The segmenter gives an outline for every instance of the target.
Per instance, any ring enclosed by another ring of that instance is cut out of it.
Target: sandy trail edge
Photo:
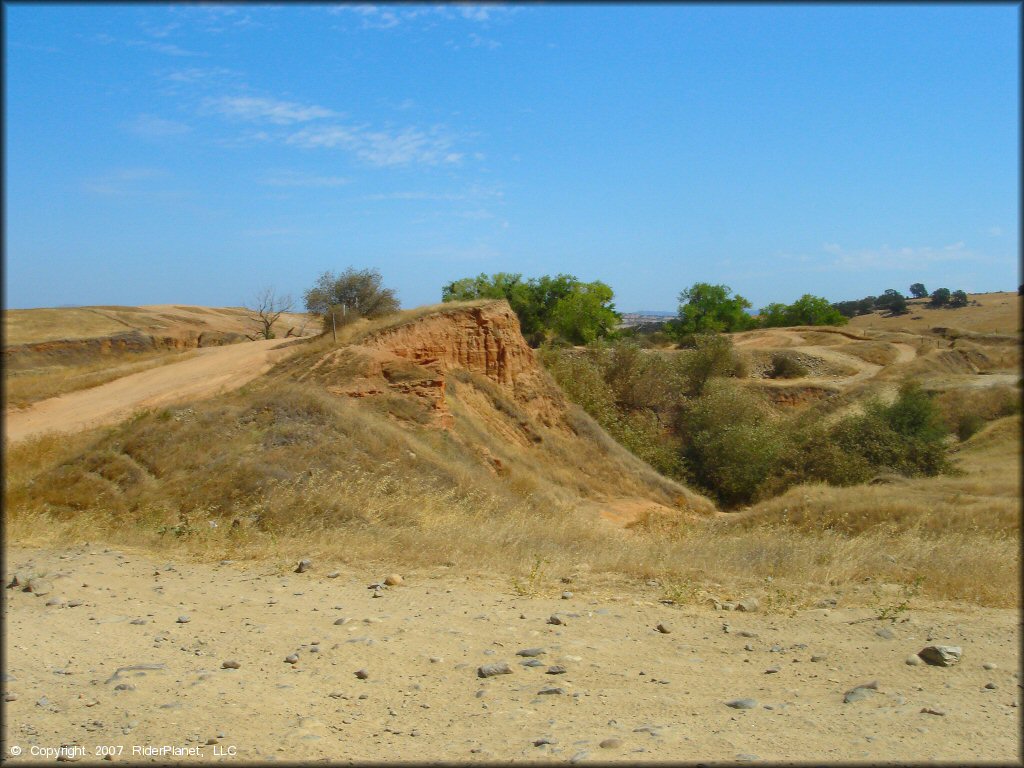
[[[5,592],[6,702],[3,739],[24,751],[14,762],[39,761],[28,748],[78,744],[93,761],[97,745],[122,747],[121,760],[173,763],[173,757],[132,756],[131,747],[164,744],[200,750],[184,762],[292,760],[565,761],[584,752],[586,761],[734,761],[744,759],[814,761],[1019,761],[1018,613],[1014,610],[920,603],[892,622],[856,621],[872,615],[870,608],[837,608],[780,614],[717,612],[708,606],[660,604],[662,588],[579,570],[572,575],[572,598],[559,600],[561,573],[544,579],[539,597],[517,597],[503,577],[438,568],[405,573],[406,585],[385,590],[381,600],[365,587],[387,571],[318,561],[303,575],[271,563],[171,563],[140,552],[93,545],[49,549],[7,546],[5,582],[12,571],[45,573],[54,587],[45,597],[13,589]],[[928,644],[961,645],[964,659],[952,668],[906,665],[905,659]],[[878,679],[878,691],[844,704],[845,690]],[[513,672],[486,679],[477,676],[480,664],[507,662]],[[539,667],[524,667],[518,649],[542,648]],[[742,697],[757,700],[753,709],[731,709],[724,702]],[[564,674],[545,674],[553,663],[566,667]],[[239,669],[222,669],[225,660],[238,661]],[[565,624],[547,623],[556,612]]]
[[[189,359],[132,374],[96,387],[71,393],[36,403],[26,409],[5,411],[4,423],[5,439],[9,445],[50,432],[74,432],[119,422],[138,410],[162,406],[185,400],[209,397],[238,388],[270,369],[274,363],[290,353],[290,349],[281,349],[282,345],[294,343],[295,338],[257,341],[222,347],[201,348]]]

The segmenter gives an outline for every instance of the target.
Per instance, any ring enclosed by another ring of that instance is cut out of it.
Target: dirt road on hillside
[[[140,409],[158,407],[181,401],[208,397],[240,387],[268,370],[289,351],[280,347],[292,343],[295,339],[273,339],[197,350],[195,355],[186,360],[136,373],[96,387],[71,393],[36,403],[26,409],[5,411],[4,433],[7,443],[11,444],[49,432],[73,432],[119,422]]]

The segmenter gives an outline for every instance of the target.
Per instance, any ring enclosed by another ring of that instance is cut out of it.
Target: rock
[[[301,559],[297,565],[294,571],[296,573],[304,573],[312,568],[312,561],[309,559]]]
[[[982,668],[986,670],[991,671],[997,669],[997,665],[992,662],[986,662],[982,664]]]
[[[131,625],[146,625],[148,622],[148,620],[141,618],[137,618],[133,619],[129,622]]]
[[[561,599],[570,599],[573,597],[573,593],[570,591],[565,591],[561,593]]]
[[[758,638],[758,633],[746,630],[741,630],[736,633],[741,637],[750,638]]]
[[[541,655],[545,653],[544,649],[540,648],[529,648],[525,649],[522,649],[516,652],[516,656],[527,657],[536,657]]]
[[[59,598],[54,597],[48,600],[45,604],[48,607],[63,607],[64,601]]]
[[[603,740],[599,743],[599,747],[603,749],[613,749],[621,747],[623,743],[622,739],[617,737],[611,737]]]
[[[553,614],[548,618],[547,623],[554,625],[564,625],[565,623],[561,618]]]
[[[565,689],[558,687],[546,687],[537,692],[537,695],[565,695]]]
[[[477,671],[478,676],[482,678],[490,677],[503,674],[509,674],[513,671],[506,662],[498,662],[480,666]]]
[[[404,580],[402,576],[397,574],[390,574],[386,576],[383,583],[387,586],[400,586],[404,584]]]
[[[910,654],[904,662],[908,665],[915,666],[923,664],[923,659],[919,655],[915,654]]]
[[[532,658],[525,661],[521,662],[521,665],[527,667],[539,667],[544,666],[544,663],[537,659]]]
[[[240,669],[240,663],[236,660],[226,660],[222,662],[221,668],[226,669]]]
[[[732,611],[736,610],[736,603],[731,601],[726,601],[721,603],[721,609],[727,611]]]
[[[833,597],[821,599],[815,606],[820,609],[832,608],[836,607],[837,603],[837,599]]]
[[[429,662],[433,664],[441,663],[444,660],[440,657],[433,656],[429,658]]]
[[[18,700],[18,694],[15,692],[6,692],[4,695],[4,702],[12,702]]]
[[[772,674],[779,673],[781,668],[778,666],[774,666],[770,667],[765,670],[765,674]]]
[[[546,674],[553,675],[564,674],[568,671],[564,666],[560,665],[552,665],[546,670]]]
[[[533,741],[533,746],[554,745],[558,743],[556,739],[548,737],[541,737]]]
[[[962,654],[962,648],[957,646],[928,646],[917,653],[927,664],[931,665],[947,667],[951,666],[960,661]]]
[[[341,575],[339,571],[331,571],[333,572],[327,574],[325,578],[333,579],[337,578]]]
[[[878,688],[878,680],[872,681],[859,685],[848,691],[844,695],[844,703],[852,703],[866,699],[874,695]]]
[[[383,598],[383,589],[379,587],[373,590],[371,597],[374,598]]]
[[[114,687],[114,690],[119,691],[130,691],[135,690],[135,686],[128,683],[120,683]]]
[[[187,615],[182,615],[177,618],[176,623],[180,623],[182,624],[189,623],[191,618]]]
[[[671,628],[667,624],[663,623],[659,623],[656,627],[657,631],[664,634],[668,634],[672,632]]]
[[[590,754],[586,751],[580,751],[575,754],[571,757],[569,762],[573,764],[577,763],[587,758]]]
[[[894,639],[896,637],[895,633],[891,628],[883,626],[875,630],[875,635],[881,638],[888,640]]]
[[[748,643],[744,645],[744,650],[749,652],[755,650],[755,648],[752,644]]]
[[[350,619],[344,617],[340,618],[339,618],[334,621],[334,625],[338,626],[343,625],[349,622],[351,620]]]
[[[996,683],[992,682],[989,682],[985,684],[984,688],[990,690],[994,690],[998,687]]]
[[[295,665],[294,664],[298,663],[299,659],[298,654],[292,653],[285,657],[284,662]]]
[[[714,597],[710,597],[704,602],[707,606],[715,610],[722,610],[722,605],[721,601]]]
[[[920,714],[921,713],[929,714],[939,716],[946,716],[946,711],[936,707],[924,707],[920,710]]]
[[[817,655],[812,655],[810,661],[816,663],[826,661],[828,657],[824,654],[815,654]]]
[[[354,673],[357,678],[361,680],[365,680],[368,679],[369,675],[368,671],[365,669],[359,669]]]
[[[67,606],[68,608],[72,608],[81,606],[84,602],[80,599],[73,599],[68,601]]]
[[[734,709],[753,709],[757,707],[757,703],[756,700],[748,698],[742,698],[740,699],[736,699],[725,702],[725,705]]]
[[[24,589],[24,591],[40,596],[48,594],[52,591],[53,587],[51,582],[40,577],[31,577],[28,581]]]
[[[737,610],[745,612],[755,612],[759,610],[759,602],[756,598],[750,597],[739,601],[736,606]]]

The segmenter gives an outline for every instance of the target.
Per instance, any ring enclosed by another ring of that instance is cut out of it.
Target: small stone
[[[304,573],[312,568],[312,561],[309,559],[301,559],[298,564],[294,571],[294,572],[299,573]]]
[[[905,662],[907,665],[916,666],[920,665],[924,663],[922,658],[916,654],[912,654],[906,658]]]
[[[326,575],[326,578],[332,579],[336,579],[340,576],[340,572],[338,571],[332,571]]]
[[[544,663],[537,659],[532,658],[521,662],[521,665],[527,667],[539,667],[544,666]]]
[[[741,630],[737,632],[738,636],[749,638],[758,638],[758,633],[747,630]]]
[[[382,598],[383,596],[383,590],[380,588],[376,588],[373,592],[371,596],[373,598]]]
[[[586,751],[580,751],[575,754],[571,757],[569,762],[573,764],[577,763],[587,758],[590,754]]]
[[[960,661],[962,654],[962,648],[957,646],[928,646],[917,653],[927,664],[937,666],[949,667]]]
[[[516,652],[516,656],[527,657],[536,657],[541,655],[545,653],[544,648],[528,648],[526,649],[522,649]]]
[[[998,688],[997,684],[993,682],[989,682],[985,684],[984,688],[990,690],[994,690]]]
[[[59,598],[54,597],[48,600],[45,604],[48,607],[61,607],[64,605],[64,601]]]
[[[114,687],[114,690],[119,691],[130,691],[135,690],[135,686],[128,683],[120,683]]]
[[[822,662],[827,660],[827,655],[821,654],[811,655],[810,661],[815,663]]]
[[[299,659],[298,654],[292,653],[285,657],[284,662],[295,665],[294,664],[298,663]]]
[[[603,740],[599,743],[599,747],[603,749],[613,749],[621,747],[623,743],[622,739],[617,737],[611,737]]]
[[[4,695],[4,702],[12,702],[18,700],[18,694],[15,692],[6,692]]]
[[[746,698],[739,699],[736,699],[725,702],[725,705],[734,709],[753,709],[757,707],[757,703],[754,699]]]
[[[565,689],[558,687],[546,687],[537,692],[538,695],[561,695],[565,694]]]
[[[832,597],[821,599],[815,606],[820,609],[832,608],[836,607],[837,603],[837,598]]]
[[[548,737],[541,737],[533,741],[533,745],[538,747],[545,745],[553,745],[558,743],[556,739]]]
[[[344,618],[339,618],[334,621],[334,625],[340,626],[345,624],[349,622],[351,620],[347,618],[342,617]]]
[[[672,632],[671,628],[667,624],[663,623],[659,623],[656,627],[657,631],[664,634],[668,634]]]
[[[765,674],[774,674],[780,672],[780,667],[778,666],[774,666],[770,667],[765,670]]]
[[[894,631],[888,627],[883,626],[875,630],[875,635],[884,639],[889,640],[894,639],[896,635]]]
[[[490,677],[503,674],[509,674],[513,671],[506,662],[499,662],[490,664],[483,665],[478,668],[477,673],[479,677],[484,678]]]
[[[748,651],[753,651],[756,649],[755,648],[752,644],[748,643],[744,645],[744,650],[750,652]]]
[[[182,624],[189,623],[191,619],[188,615],[182,615],[177,618],[176,623],[180,623]]]
[[[131,625],[146,625],[148,622],[148,620],[141,618],[137,618],[133,619],[129,622]]]
[[[727,611],[732,611],[736,610],[736,603],[731,601],[726,601],[721,603],[721,609]]]
[[[402,576],[398,574],[390,574],[386,576],[383,583],[387,586],[400,586],[404,584],[404,580]]]
[[[755,612],[759,610],[759,602],[756,598],[750,597],[739,601],[736,606],[737,610],[745,612]]]
[[[992,662],[986,662],[982,664],[982,668],[986,670],[991,671],[997,669],[997,665]]]
[[[560,665],[552,665],[546,670],[546,674],[553,675],[564,674],[568,671],[564,666]]]
[[[561,594],[561,599],[570,599],[573,597],[573,593],[570,591],[563,591]]]
[[[236,660],[226,660],[222,662],[221,668],[226,669],[240,669],[240,663]]]
[[[434,656],[436,657],[431,657],[429,658],[429,662],[433,664],[441,663],[444,660],[440,657],[438,657]]]
[[[359,669],[354,673],[357,678],[361,680],[365,680],[368,679],[369,675],[368,671],[365,669]]]
[[[722,610],[722,605],[721,601],[714,597],[710,597],[704,602],[707,606],[715,610]]]
[[[73,599],[68,601],[67,607],[72,608],[81,606],[84,602],[80,599]]]
[[[45,579],[38,577],[31,577],[28,581],[25,587],[24,591],[40,596],[48,594],[52,591],[53,587],[52,583]]]
[[[565,623],[561,618],[553,614],[548,618],[547,623],[553,625],[564,625]]]
[[[923,707],[920,711],[920,713],[929,714],[939,716],[946,716],[946,711],[936,707]]]

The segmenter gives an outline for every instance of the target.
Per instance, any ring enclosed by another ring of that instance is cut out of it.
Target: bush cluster
[[[934,398],[913,382],[904,383],[893,403],[870,400],[861,413],[849,415],[830,425],[798,415],[781,415],[760,394],[736,380],[745,375],[745,365],[725,335],[704,334],[694,337],[692,348],[670,353],[642,349],[635,343],[621,340],[592,346],[583,351],[544,347],[540,357],[561,387],[619,442],[662,473],[696,487],[729,508],[769,498],[805,481],[847,485],[865,482],[885,470],[908,475],[934,475],[947,470],[946,440],[957,414],[966,411],[967,406]],[[779,355],[775,366],[784,374],[800,364],[791,356]],[[1001,414],[1009,405],[992,404],[990,411]]]

